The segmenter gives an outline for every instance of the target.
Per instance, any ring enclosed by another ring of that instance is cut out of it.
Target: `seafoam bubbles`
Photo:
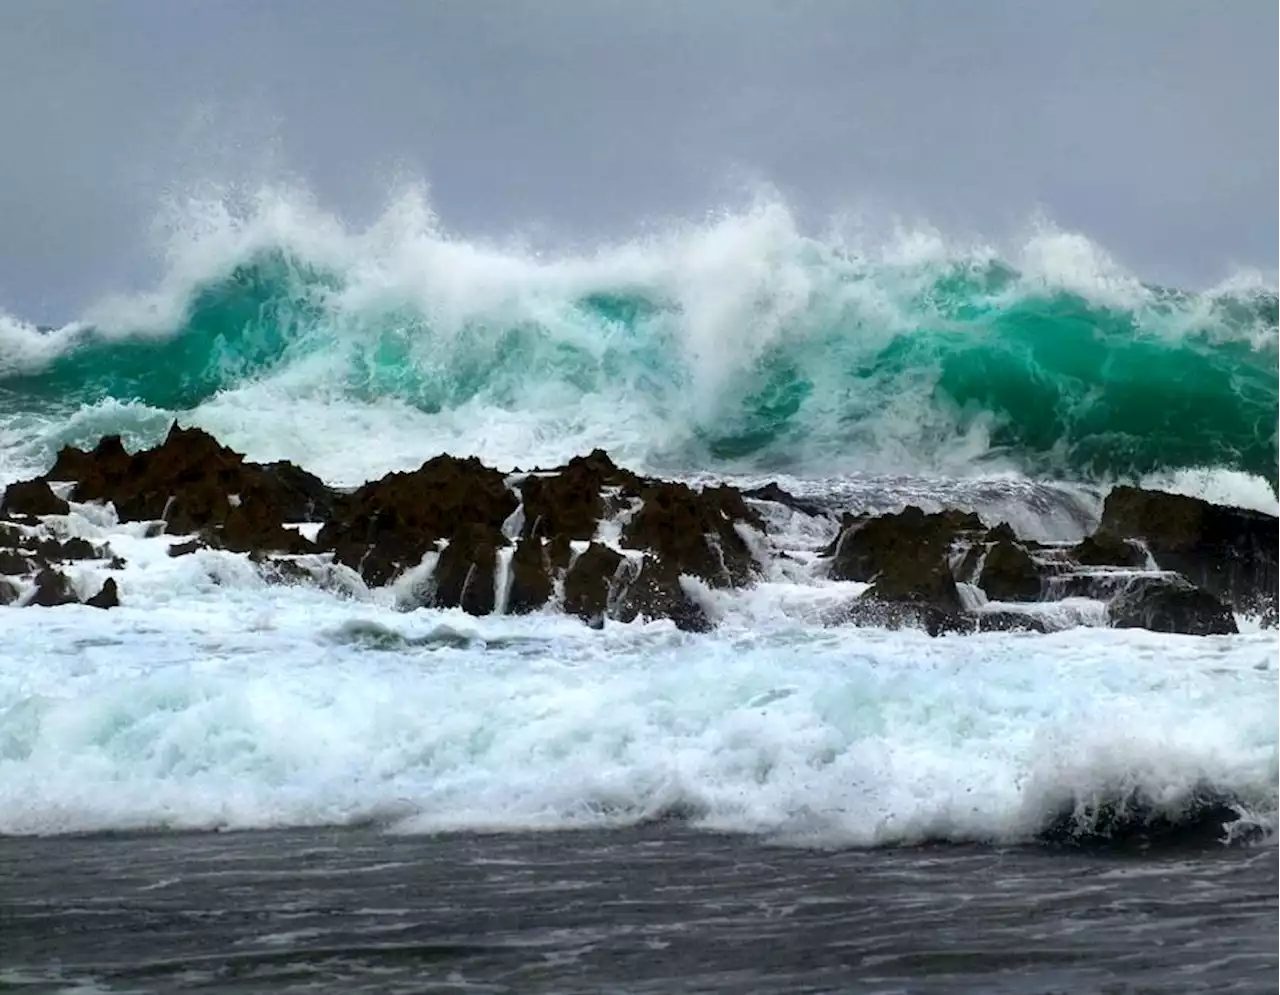
[[[122,607],[106,613],[79,606],[11,612],[0,652],[0,832],[51,832],[131,827],[249,827],[385,821],[402,831],[621,825],[659,817],[688,819],[699,826],[839,845],[883,845],[926,840],[1030,840],[1066,807],[1137,791],[1172,808],[1205,786],[1274,816],[1277,744],[1274,634],[1197,638],[1103,629],[931,639],[921,633],[825,627],[804,613],[841,592],[778,577],[743,601],[713,634],[686,635],[667,623],[608,625],[598,633],[559,615],[469,618],[452,611],[397,612],[385,597],[339,597],[309,588],[267,586],[245,558],[213,550],[170,559],[164,544],[107,524],[102,532],[131,563],[121,576]]]

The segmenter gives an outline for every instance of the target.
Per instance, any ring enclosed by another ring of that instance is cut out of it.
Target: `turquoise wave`
[[[1205,295],[1146,287],[1129,303],[1093,300],[1081,293],[1035,285],[1005,263],[961,261],[907,272],[836,263],[828,256],[808,262],[813,277],[801,296],[759,291],[709,332],[697,305],[657,280],[511,292],[462,311],[432,305],[430,285],[415,296],[351,297],[352,276],[309,264],[279,249],[254,256],[189,293],[177,326],[144,334],[86,328],[53,332],[59,348],[39,362],[0,364],[0,404],[10,412],[52,407],[64,411],[114,398],[175,412],[191,411],[216,395],[271,378],[294,377],[298,389],[365,402],[391,398],[431,413],[475,403],[505,408],[626,398],[664,424],[683,419],[681,460],[691,466],[804,470],[834,457],[900,446],[923,461],[980,433],[984,458],[1000,458],[1028,472],[1080,479],[1112,479],[1187,467],[1228,468],[1277,482],[1277,295],[1259,291]]]

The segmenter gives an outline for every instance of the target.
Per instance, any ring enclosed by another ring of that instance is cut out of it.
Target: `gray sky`
[[[1192,284],[1216,281],[1240,266],[1277,267],[1277,8],[1276,0],[1148,0],[1053,3],[1036,0],[828,2],[390,2],[386,0],[3,0],[0,20],[0,309],[39,320],[62,320],[101,294],[150,284],[159,272],[149,231],[161,200],[203,181],[300,176],[324,205],[358,223],[371,218],[395,177],[422,176],[442,219],[454,232],[492,236],[524,228],[575,240],[623,236],[665,216],[692,217],[739,199],[747,181],[772,182],[806,220],[863,207],[928,220],[945,231],[1001,237],[1041,209],[1063,227],[1084,231],[1146,278]]]

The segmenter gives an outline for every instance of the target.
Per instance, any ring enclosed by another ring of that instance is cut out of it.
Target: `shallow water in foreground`
[[[25,992],[660,992],[1161,993],[1274,991],[1277,973],[1277,850],[1273,847],[1123,857],[1028,848],[942,847],[829,851],[773,846],[758,839],[658,825],[629,830],[493,835],[400,836],[364,829],[0,839],[0,990]]]

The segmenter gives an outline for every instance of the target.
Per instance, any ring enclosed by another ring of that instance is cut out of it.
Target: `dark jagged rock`
[[[0,576],[0,606],[6,606],[14,603],[20,596],[21,592],[19,587],[14,583]]]
[[[116,581],[112,578],[107,578],[98,593],[86,600],[85,604],[92,607],[103,609],[108,609],[120,606]]]
[[[771,502],[781,505],[810,517],[822,517],[830,513],[821,504],[798,497],[785,490],[775,482],[771,482],[761,487],[743,491],[741,495],[745,498]]]
[[[1277,556],[1280,537],[1275,516],[1251,510],[1211,504],[1193,497],[1118,486],[1107,496],[1098,533],[1121,538],[1142,538],[1159,566],[1183,574],[1191,583],[1216,595],[1243,612],[1264,611],[1275,602],[1278,581]]]
[[[79,599],[70,580],[62,573],[50,567],[45,567],[34,577],[35,589],[27,603],[32,606],[51,607],[78,603]]]
[[[1036,601],[1042,593],[1042,582],[1039,570],[1034,560],[1023,546],[1006,538],[1001,538],[990,546],[983,560],[979,583],[988,598],[998,601]]]
[[[73,537],[63,541],[52,539],[40,540],[36,546],[37,553],[47,561],[105,559],[111,556],[109,548],[98,549],[85,539],[78,537]]]
[[[955,580],[945,562],[922,558],[903,560],[891,563],[877,575],[875,583],[863,594],[863,598],[874,601],[907,603],[929,605],[944,612],[959,613],[963,611],[963,606]]]
[[[550,575],[550,565],[541,539],[527,537],[519,540],[513,553],[510,568],[510,584],[507,602],[507,611],[511,614],[526,614],[540,609],[550,600],[553,590],[553,582]]]
[[[491,613],[495,606],[495,578],[498,548],[507,544],[500,530],[480,524],[468,524],[461,527],[440,554],[433,573],[431,588],[434,593],[430,604],[443,608],[460,607],[469,614],[478,616]]]
[[[982,521],[974,514],[954,511],[926,514],[919,507],[909,506],[900,513],[847,521],[831,550],[830,576],[839,580],[872,581],[872,586],[859,601],[864,604],[898,607],[858,607],[857,614],[878,613],[884,620],[872,624],[916,625],[932,633],[972,629],[972,622],[962,618],[963,607],[950,564],[951,548],[961,536],[983,531]]]
[[[1084,566],[1113,566],[1139,568],[1146,566],[1146,555],[1140,546],[1136,543],[1107,532],[1100,532],[1085,538],[1070,550],[1070,556],[1078,564]]]
[[[76,501],[112,501],[122,521],[163,521],[171,534],[200,533],[208,543],[239,551],[267,550],[302,551],[311,548],[299,534],[283,527],[286,522],[315,521],[329,514],[333,494],[317,477],[287,463],[253,464],[202,431],[173,425],[162,445],[130,455],[117,435],[105,437],[90,453],[65,447],[44,480],[73,480]]]
[[[356,569],[370,585],[386,584],[405,569],[416,566],[439,539],[451,539],[462,525],[476,525],[498,530],[518,506],[518,499],[506,486],[504,475],[473,458],[461,459],[441,454],[411,472],[389,474],[335,500],[333,516],[317,536],[317,547],[334,550],[339,560]]]
[[[568,569],[573,557],[572,545],[567,536],[562,534],[551,539],[545,546],[545,550],[550,568],[555,571],[564,571]]]
[[[11,483],[4,491],[3,499],[0,503],[0,515],[30,515],[37,516],[66,514],[70,511],[68,503],[54,493],[47,482],[41,479]]]
[[[1198,588],[1176,574],[1136,578],[1110,602],[1108,608],[1110,623],[1114,628],[1142,628],[1157,632],[1199,635],[1234,634],[1239,631],[1230,610],[1212,593]]]
[[[708,632],[713,626],[704,609],[686,593],[676,570],[654,556],[645,554],[635,576],[629,581],[611,609],[611,617],[623,622],[630,622],[637,618],[654,619],[669,618],[681,630],[695,632]]]
[[[909,506],[900,513],[867,518],[846,518],[839,536],[829,549],[831,559],[830,576],[835,580],[871,581],[902,563],[935,564],[946,561],[952,544],[963,534],[983,532],[984,527],[977,514],[955,511],[926,514],[919,507]]]
[[[698,491],[682,483],[648,482],[641,492],[642,506],[623,528],[621,542],[624,547],[646,550],[659,557],[666,568],[696,576],[715,587],[736,587],[749,583],[760,569],[753,553],[735,527],[737,522],[763,529],[763,521],[745,504],[740,493],[729,487],[711,487]]]
[[[31,561],[25,556],[13,550],[5,549],[0,549],[0,575],[25,575],[31,568]]]
[[[524,506],[523,536],[549,537],[562,535],[571,540],[589,540],[595,535],[599,520],[623,508],[624,497],[638,494],[641,478],[616,466],[604,451],[596,449],[586,456],[573,458],[563,467],[549,473],[526,476],[519,485]],[[604,491],[613,487],[620,493],[609,501]]]
[[[609,597],[623,557],[617,551],[593,541],[572,563],[566,574],[564,582],[564,610],[589,622],[602,620],[608,607]]]
[[[20,528],[8,523],[0,522],[0,548],[17,548],[24,544],[25,538],[25,533]]]
[[[195,538],[187,541],[170,545],[167,550],[167,555],[174,558],[192,554],[199,550],[207,547],[205,543],[199,538]]]

